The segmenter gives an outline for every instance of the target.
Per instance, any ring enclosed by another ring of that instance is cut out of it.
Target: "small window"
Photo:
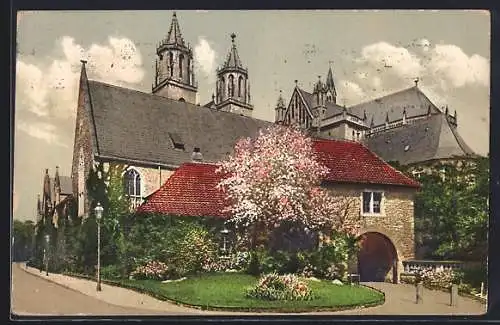
[[[185,148],[185,146],[179,135],[177,133],[173,133],[169,132],[169,135],[173,144],[175,149],[184,150]]]
[[[363,214],[381,214],[382,208],[382,201],[383,193],[381,192],[365,191],[364,193],[363,191],[362,204],[362,210]]]

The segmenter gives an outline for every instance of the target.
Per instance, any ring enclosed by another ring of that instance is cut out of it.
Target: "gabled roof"
[[[344,108],[340,106],[329,102],[325,104],[326,109],[325,114],[325,119],[338,114],[342,113],[343,109]],[[301,95],[304,99],[309,109],[311,109],[317,106],[314,95],[302,89],[297,87]]]
[[[191,155],[195,147],[199,148],[205,160],[209,162],[219,161],[232,151],[237,140],[243,137],[251,137],[257,134],[259,129],[267,127],[273,123],[232,113],[220,111],[134,90],[111,85],[88,79],[88,89],[91,109],[89,109],[95,128],[94,152],[105,158],[131,160],[154,164],[159,163],[174,166],[191,161]],[[176,134],[184,145],[184,150],[175,149],[169,134]]]
[[[198,216],[227,218],[229,214],[221,211],[228,205],[224,193],[216,187],[224,175],[215,172],[219,165],[214,164],[196,163],[183,163],[170,177],[162,187],[148,197],[145,202],[137,210],[137,212],[154,213],[159,213],[168,215],[185,216]]]
[[[406,176],[388,164],[362,144],[356,142],[335,140],[318,139],[314,139],[313,146],[317,154],[317,159],[330,170],[325,181],[336,183],[350,183],[396,185],[416,188],[420,186],[418,182]]]
[[[365,111],[367,116],[367,122],[373,120],[375,126],[384,124],[388,115],[388,117],[390,122],[402,119],[404,110],[406,109],[406,118],[427,114],[430,106],[431,114],[432,114],[441,112],[417,86],[409,88],[363,103],[350,107],[348,111],[362,119]]]
[[[386,161],[397,161],[403,165],[439,159],[447,159],[457,157],[475,157],[476,155],[468,145],[464,141],[458,133],[457,129],[449,123],[444,114],[440,113],[415,121],[405,126],[376,134],[364,140],[364,142],[371,150],[379,155]]]

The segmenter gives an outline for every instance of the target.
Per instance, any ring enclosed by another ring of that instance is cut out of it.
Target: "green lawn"
[[[125,286],[138,289],[143,292],[147,292],[161,299],[172,300],[184,304],[210,309],[220,309],[246,311],[274,311],[293,312],[327,310],[336,310],[379,304],[385,300],[383,294],[377,291],[363,286],[335,285],[328,281],[315,282],[310,280],[309,284],[314,293],[315,299],[308,301],[267,301],[249,298],[245,297],[245,288],[253,286],[257,282],[257,278],[245,274],[233,273],[219,273],[190,278],[179,282],[164,283],[148,280],[127,280],[121,281]]]

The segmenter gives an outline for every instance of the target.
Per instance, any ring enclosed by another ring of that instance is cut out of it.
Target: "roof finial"
[[[173,12],[173,17],[176,17],[176,11]]]
[[[415,86],[416,87],[418,87],[419,79],[419,77],[418,77],[414,80]]]
[[[231,36],[232,42],[234,44],[236,36],[237,35],[233,32],[230,36]]]
[[[294,81],[297,88],[298,85],[298,80],[297,79]]]
[[[87,60],[81,59],[80,61],[84,66],[87,62]]]

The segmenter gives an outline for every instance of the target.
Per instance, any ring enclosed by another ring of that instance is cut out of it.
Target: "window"
[[[187,63],[187,78],[188,84],[191,84],[192,80],[191,79],[191,59],[188,58]]]
[[[124,179],[125,193],[129,198],[131,205],[133,209],[137,208],[142,202],[141,191],[141,179],[139,173],[134,169],[129,169],[124,175]]]
[[[243,78],[244,77],[240,76],[238,82],[238,97],[242,97],[243,95]]]
[[[173,76],[173,53],[169,52],[168,57],[169,55],[169,62],[170,76]]]
[[[234,97],[234,78],[232,74],[228,76],[228,96],[230,97]]]
[[[179,59],[179,78],[182,78],[183,76],[183,64],[184,58],[183,54],[180,54]]]
[[[362,213],[365,214],[381,214],[382,212],[382,200],[383,194],[382,192],[370,191],[364,191],[362,197]]]

